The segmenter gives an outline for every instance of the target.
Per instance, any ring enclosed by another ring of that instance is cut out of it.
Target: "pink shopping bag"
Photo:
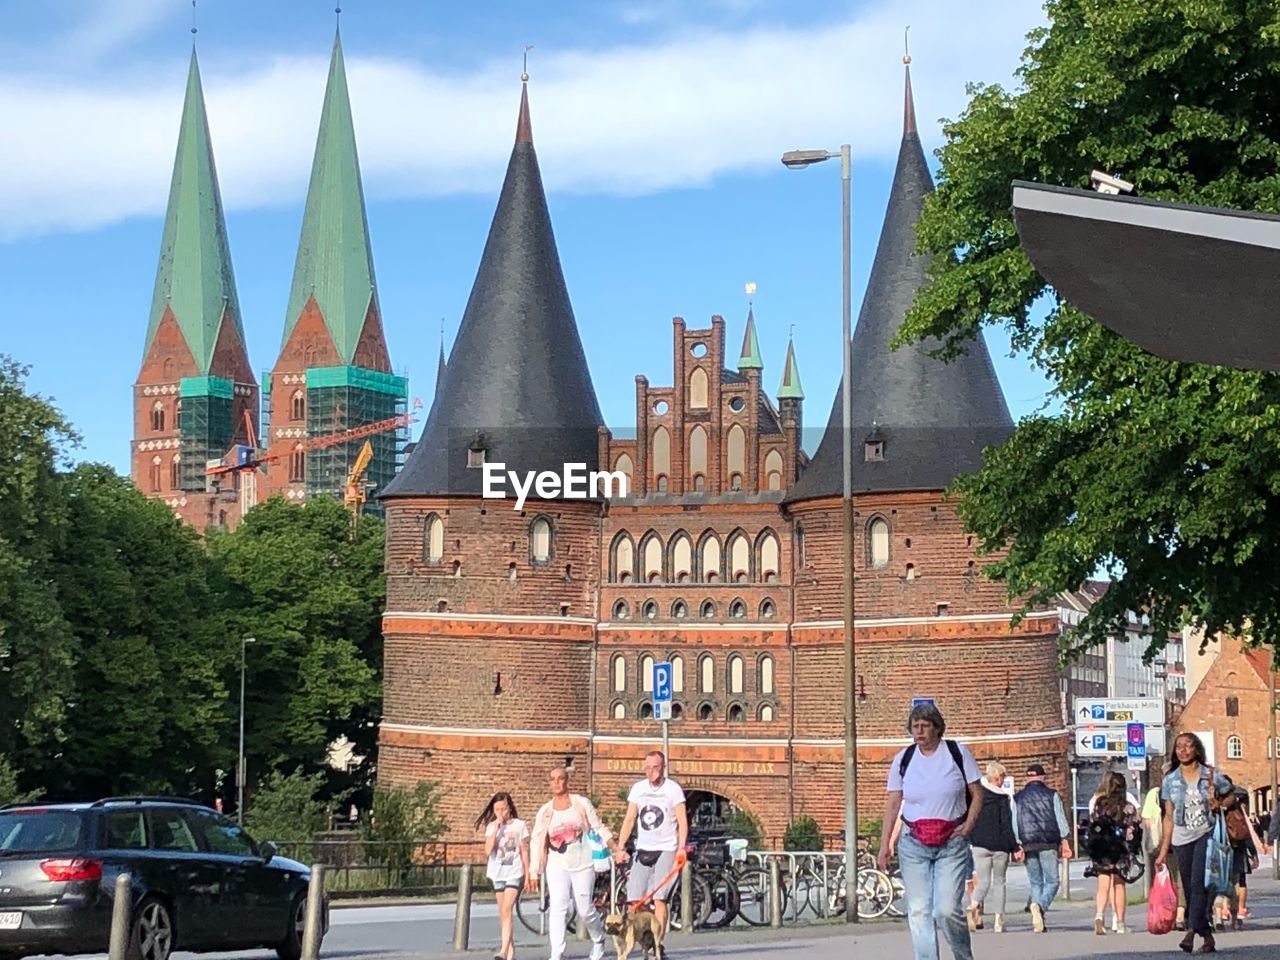
[[[1161,935],[1169,932],[1174,928],[1178,902],[1178,898],[1167,868],[1163,866],[1154,876],[1148,902],[1147,923],[1149,933]]]

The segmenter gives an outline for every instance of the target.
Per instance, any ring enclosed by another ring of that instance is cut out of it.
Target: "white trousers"
[[[596,876],[593,868],[589,865],[584,869],[569,872],[553,862],[547,862],[545,876],[549,899],[549,932],[551,960],[561,960],[564,954],[566,939],[566,923],[571,899],[575,902],[579,918],[585,919],[588,932],[594,944],[604,945],[604,931],[603,918],[596,909],[593,900],[593,890]]]

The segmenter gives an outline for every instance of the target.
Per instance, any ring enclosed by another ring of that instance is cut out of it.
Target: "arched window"
[[[1243,759],[1243,746],[1241,737],[1233,735],[1227,739],[1227,755],[1228,759]]]
[[[867,562],[871,568],[882,568],[888,565],[890,561],[890,530],[888,522],[883,517],[875,517],[870,522],[867,529],[868,549]]]
[[[615,462],[615,471],[624,475],[626,479],[626,496],[634,496],[634,464],[630,454],[624,453],[619,456]]]
[[[678,599],[672,604],[671,615],[673,619],[688,619],[688,608],[686,602]]]
[[[612,611],[612,618],[621,621],[630,619],[630,611],[629,606],[626,601],[621,599],[615,602]]]
[[[762,722],[771,722],[775,719],[775,715],[773,706],[769,704],[763,704],[759,709],[759,720]]]
[[[705,703],[699,706],[698,719],[705,722],[713,720],[714,716],[714,709],[712,705],[708,703]]]
[[[430,514],[426,520],[424,535],[424,557],[427,562],[434,563],[440,562],[443,556],[444,534],[444,526],[441,517],[435,514]]]
[[[1239,717],[1239,702],[1238,697],[1232,696],[1226,698],[1225,705],[1225,712],[1228,717]]]
[[[740,599],[736,599],[731,602],[729,609],[729,614],[731,618],[738,619],[744,619],[747,614],[747,608],[745,602]]]
[[[290,482],[296,483],[305,481],[306,475],[306,452],[303,444],[298,444],[290,456],[290,467],[289,478]]]
[[[651,599],[644,602],[642,606],[642,614],[645,619],[653,620],[657,618],[658,614],[658,603]]]
[[[641,703],[638,712],[639,719],[644,720],[652,720],[654,713],[653,703],[646,701]]]
[[[774,663],[771,655],[762,655],[758,662],[758,692],[763,695],[771,695],[775,693],[774,684]]]
[[[764,582],[769,583],[777,582],[780,566],[780,553],[778,537],[771,531],[767,531],[758,539],[758,563],[759,579]]]
[[[291,421],[298,422],[306,420],[306,396],[304,390],[300,389],[295,391],[291,398]]]
[[[150,484],[152,492],[160,492],[162,488],[161,485],[161,458],[158,456],[154,456],[150,468]]]
[[[612,562],[611,581],[624,584],[629,583],[634,579],[634,548],[630,537],[625,533],[621,533],[615,539],[612,554]]]
[[[729,708],[727,714],[728,721],[732,723],[740,723],[745,721],[745,710],[741,704],[732,704]]]
[[[706,429],[701,425],[696,425],[689,435],[689,446],[688,469],[690,476],[694,477],[706,474],[708,469],[708,439]]]
[[[452,574],[455,579],[462,579],[461,561],[456,560],[453,561],[451,566],[452,570]]]
[[[644,582],[661,582],[663,578],[663,569],[662,544],[657,535],[652,533],[645,539],[642,549],[642,555]]]
[[[613,720],[624,720],[626,717],[626,711],[625,704],[621,701],[615,701],[611,708],[611,712]]]
[[[690,375],[689,388],[690,409],[706,409],[708,405],[708,377],[706,371],[700,367],[696,367]]]
[[[667,475],[661,474],[656,477],[655,484],[656,492],[664,494],[668,492],[668,485],[669,483]]]
[[[654,690],[653,683],[654,659],[650,654],[645,654],[639,659],[640,688],[642,693],[650,693]]]
[[[760,603],[759,614],[761,619],[773,619],[776,615],[776,606],[773,600],[766,599]]]
[[[170,463],[170,489],[177,490],[180,486],[180,454],[174,454]]]
[[[157,400],[154,404],[151,411],[151,429],[155,432],[163,432],[166,427],[166,415],[164,405],[162,401]]]
[[[530,557],[533,563],[545,563],[550,561],[552,554],[552,529],[550,521],[543,517],[539,517],[533,521],[530,527]]]
[[[714,533],[707,532],[703,539],[700,552],[701,556],[701,573],[703,582],[716,582],[720,580],[721,572],[721,553],[719,540]]]
[[[682,693],[684,690],[684,685],[683,656],[676,654],[669,658],[672,668],[672,689],[673,693]]]
[[[513,561],[508,564],[508,582],[515,583],[518,579],[518,571],[517,564]]]
[[[671,467],[670,450],[670,434],[664,426],[660,426],[653,432],[652,445],[652,453],[650,469],[655,479],[661,476],[669,475]]]
[[[750,546],[745,534],[739,533],[733,537],[729,544],[731,582],[747,582],[750,577]]]
[[[714,601],[707,599],[701,604],[700,611],[700,615],[702,619],[715,619],[717,611]]]
[[[746,435],[741,425],[735,424],[728,430],[727,447],[727,470],[730,475],[737,474],[745,474],[745,457]]]
[[[626,664],[625,657],[619,654],[614,657],[612,661],[612,667],[613,689],[616,692],[626,692]]]
[[[671,566],[672,578],[674,582],[680,583],[689,581],[692,569],[692,545],[689,537],[683,533],[678,533],[672,542],[671,553]]]
[[[713,693],[715,685],[714,680],[714,661],[712,655],[703,655],[699,661],[699,692],[706,694]]]
[[[730,656],[728,663],[729,693],[734,694],[742,694],[744,690],[744,667],[743,658],[739,655],[735,654]]]
[[[671,708],[671,719],[674,721],[680,721],[683,717],[683,706],[679,703],[672,703]]]
[[[766,487],[770,490],[780,490],[782,486],[782,472],[783,462],[781,454],[776,450],[770,450],[765,459]]]
[[[805,564],[805,532],[802,525],[797,525],[795,529],[793,540],[793,550],[795,571],[799,572],[803,571]]]

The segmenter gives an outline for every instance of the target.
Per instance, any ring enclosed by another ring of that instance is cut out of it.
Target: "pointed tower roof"
[[[748,369],[763,369],[763,363],[760,352],[753,312],[753,308],[749,306],[746,328],[738,365],[739,373]]]
[[[794,348],[794,342],[793,338],[789,341],[783,375],[777,393],[778,399],[804,399],[804,394],[800,379]]]
[[[282,342],[286,344],[310,297],[314,298],[342,363],[351,365],[371,306],[377,311],[377,291],[340,34],[335,33],[327,82]]]
[[[603,423],[563,275],[531,132],[526,85],[522,90],[516,141],[472,291],[449,357],[446,376],[418,443],[402,471],[383,493],[386,498],[431,495],[480,495],[484,471],[467,467],[470,450],[484,448],[486,462],[504,462],[508,471],[552,470],[562,474],[565,463],[585,463],[590,471],[598,466],[598,429]]]
[[[930,339],[891,350],[889,344],[926,279],[927,258],[914,254],[916,223],[933,184],[916,127],[909,68],[905,86],[903,135],[884,222],[852,342],[852,401],[853,483],[854,491],[943,490],[960,474],[976,472],[981,467],[983,447],[1003,442],[1014,428],[986,346],[981,337],[970,344],[966,354],[946,363],[928,355],[940,345]],[[809,465],[788,498],[792,501],[842,494],[842,394],[838,388],[826,431]],[[883,460],[866,461],[863,444],[875,429],[883,443]]]
[[[437,370],[437,378],[435,384],[433,399],[433,403],[439,398],[444,378],[447,368],[444,343],[444,334],[442,328]]]
[[[245,342],[196,53],[193,46],[190,65],[144,354],[149,351],[167,308],[171,310],[195,362],[198,376],[208,375],[225,319],[233,323],[241,345]]]

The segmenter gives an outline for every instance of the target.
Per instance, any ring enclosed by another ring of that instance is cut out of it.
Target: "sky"
[[[909,27],[913,86],[921,136],[929,156],[942,143],[941,120],[963,112],[967,82],[1011,84],[1028,32],[1044,21],[1036,0],[615,0],[456,4],[407,0],[343,0],[341,26],[382,314],[393,367],[429,405],[442,329],[450,343],[469,295],[513,143],[525,44],[533,132],[567,283],[605,422],[618,433],[634,429],[634,377],[642,372],[655,387],[671,383],[671,317],[700,329],[722,314],[730,357],[738,356],[752,282],[766,387],[776,393],[789,336],[794,331],[809,427],[826,423],[840,368],[840,195],[838,163],[789,172],[778,161],[785,150],[852,146],[854,316],[876,245],[901,134],[904,28]],[[189,0],[48,0],[7,6],[0,44],[0,252],[0,351],[31,367],[30,386],[55,400],[84,438],[77,456],[128,470],[133,385],[141,363],[190,50],[193,10]],[[200,0],[194,12],[201,71],[250,360],[257,371],[271,368],[279,351],[335,22],[334,0]],[[997,329],[986,335],[1014,419],[1041,408],[1048,385]]]

